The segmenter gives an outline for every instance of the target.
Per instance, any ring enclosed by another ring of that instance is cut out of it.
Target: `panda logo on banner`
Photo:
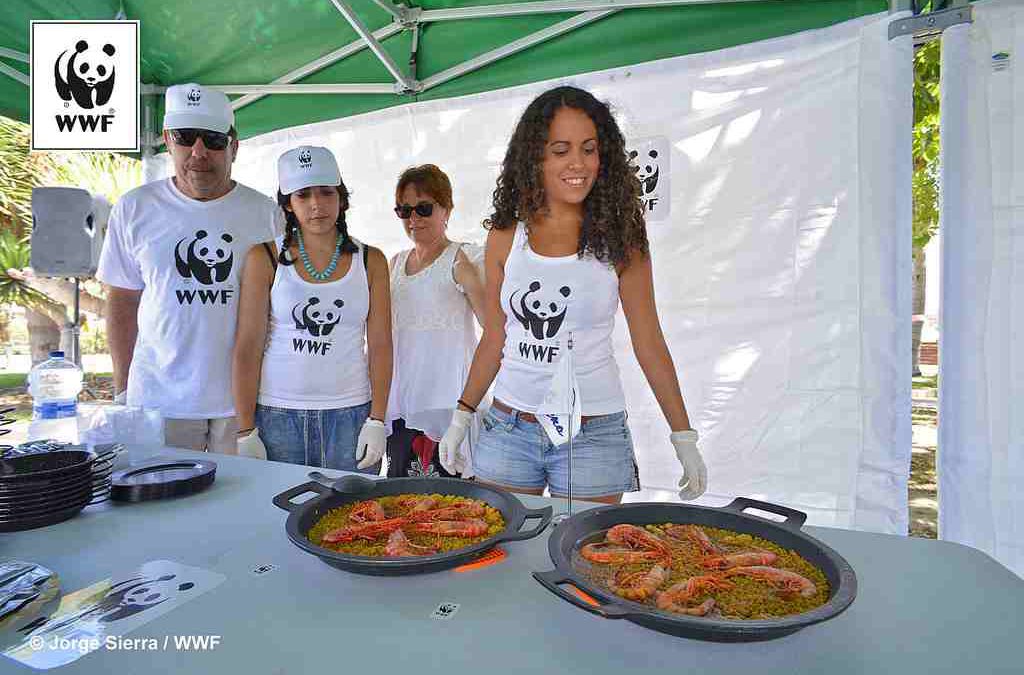
[[[634,172],[640,181],[642,199],[647,223],[669,219],[670,214],[671,199],[670,180],[670,146],[667,138],[661,136],[638,139],[628,143],[628,156]]]
[[[31,21],[31,126],[33,150],[84,150],[139,151],[138,72],[138,21]]]

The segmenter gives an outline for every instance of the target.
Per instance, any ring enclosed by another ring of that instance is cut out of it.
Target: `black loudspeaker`
[[[110,204],[102,197],[94,196],[84,189],[62,187],[41,187],[33,189],[31,206],[33,216],[30,266],[38,276],[88,278],[94,275],[97,268],[110,210]]]

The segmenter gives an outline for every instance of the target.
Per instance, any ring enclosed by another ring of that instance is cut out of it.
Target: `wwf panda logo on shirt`
[[[87,41],[79,39],[73,50],[66,50],[60,54],[54,65],[55,82],[57,91],[61,99],[69,102],[73,100],[82,108],[89,109],[106,104],[111,98],[115,81],[115,47],[108,43],[97,49],[90,47]]]
[[[329,306],[325,309],[319,307],[321,300],[315,296],[304,303],[298,303],[293,307],[292,316],[297,330],[304,330],[314,337],[327,337],[341,320],[342,316],[340,310],[344,305],[344,301],[340,299],[335,299],[332,304],[335,310]]]
[[[221,234],[219,238],[210,235],[204,230],[199,230],[191,240],[187,237],[181,239],[175,246],[175,261],[178,272],[184,278],[194,278],[200,283],[206,285],[223,282],[228,279],[233,263],[233,251],[229,244],[234,240],[230,234]]]
[[[556,336],[564,320],[567,308],[567,300],[572,292],[569,286],[564,285],[554,289],[543,289],[540,281],[534,280],[525,292],[520,289],[513,291],[509,299],[510,309],[526,331],[530,331],[534,338],[540,340]]]

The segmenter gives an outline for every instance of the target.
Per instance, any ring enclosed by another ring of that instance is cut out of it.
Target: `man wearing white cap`
[[[165,419],[165,442],[171,446],[228,453],[236,453],[236,422],[230,385],[231,353],[235,333],[239,283],[247,250],[254,244],[273,239],[283,219],[273,200],[231,179],[231,168],[239,146],[231,104],[223,93],[191,83],[167,88],[164,121],[164,141],[174,163],[174,177],[146,184],[123,195],[112,211],[96,278],[108,286],[108,335],[114,371],[115,400],[160,410]]]

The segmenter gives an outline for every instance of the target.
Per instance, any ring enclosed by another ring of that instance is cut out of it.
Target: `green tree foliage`
[[[939,213],[940,146],[939,127],[939,109],[940,95],[939,84],[941,40],[935,40],[918,48],[914,57],[914,116],[913,139],[913,242],[915,248],[923,248],[938,229]]]
[[[0,228],[13,230],[19,237],[26,234],[31,222],[31,188],[42,186],[63,186],[78,187],[105,196],[112,204],[126,191],[142,183],[142,162],[122,155],[99,152],[30,152],[30,130],[28,125],[0,116]]]
[[[10,230],[0,231],[0,305],[17,305],[29,308],[37,308],[46,302],[45,296],[33,290],[20,281],[6,274],[7,269],[21,269],[29,266],[30,250],[28,243]]]
[[[43,324],[54,330],[65,322],[66,310],[64,303],[33,287],[23,274],[12,276],[7,270],[21,270],[28,267],[30,258],[31,196],[33,187],[60,186],[78,187],[103,196],[113,203],[125,192],[142,183],[141,162],[122,155],[96,152],[59,153],[30,151],[30,130],[28,125],[0,116],[0,308],[15,305],[23,307],[30,313],[30,327],[33,313],[42,315]],[[100,291],[98,284],[88,281],[82,285],[82,294],[99,297]],[[9,315],[0,311],[0,337],[7,332]],[[30,328],[34,352],[40,339]]]
[[[29,126],[4,117],[0,117],[0,225],[5,229],[12,229],[18,237],[25,233],[31,221],[31,212],[30,208],[32,188],[42,184],[40,181],[47,172],[46,168],[47,160],[43,153],[30,153]]]

